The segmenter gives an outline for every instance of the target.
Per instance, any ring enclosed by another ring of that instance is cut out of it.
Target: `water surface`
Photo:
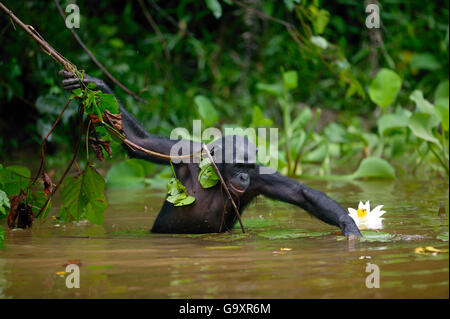
[[[439,204],[443,202],[448,215],[448,183],[442,180],[428,181],[399,180],[395,182],[366,182],[348,183],[307,182],[309,186],[322,190],[346,207],[355,207],[360,200],[371,200],[372,207],[383,203],[386,211],[383,231],[395,235],[394,239],[383,242],[350,242],[338,239],[338,229],[314,219],[298,207],[259,198],[245,212],[242,218],[248,234],[243,236],[238,226],[231,234],[212,234],[200,236],[155,234],[148,233],[164,199],[164,192],[150,189],[130,190],[108,190],[107,195],[110,204],[105,216],[105,226],[62,224],[50,219],[43,223],[35,223],[32,230],[7,231],[4,224],[5,234],[4,248],[0,248],[0,298],[449,298],[449,266],[448,253],[416,254],[414,248],[430,246],[440,249],[448,249],[448,217],[438,217]],[[72,262],[80,264],[81,285],[79,289],[66,289],[64,274],[65,265]],[[380,270],[380,288],[366,288],[366,263],[376,264]],[[279,238],[271,235],[287,229],[284,235],[310,232],[311,236],[295,238]]]

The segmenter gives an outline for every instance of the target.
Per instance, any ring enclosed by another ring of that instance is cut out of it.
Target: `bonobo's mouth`
[[[229,185],[233,192],[234,192],[238,194],[243,194],[245,192],[246,188],[241,188],[237,186],[233,185],[232,181],[231,183],[230,181]]]

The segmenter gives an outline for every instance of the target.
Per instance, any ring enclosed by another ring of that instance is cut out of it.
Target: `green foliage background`
[[[140,104],[116,87],[114,91],[131,111],[151,133],[167,136],[174,127],[191,128],[193,119],[202,118],[207,125],[248,127],[275,126],[280,128],[280,168],[287,174],[328,175],[332,173],[353,174],[367,155],[384,159],[404,172],[418,167],[444,174],[441,163],[427,149],[436,138],[441,146],[430,147],[448,163],[448,122],[430,124],[419,114],[411,124],[408,119],[418,106],[410,96],[417,89],[434,107],[438,85],[447,84],[447,103],[441,110],[448,115],[448,67],[449,9],[448,1],[379,1],[382,25],[379,31],[382,41],[375,45],[370,30],[366,28],[365,2],[356,0],[316,1],[299,1],[243,0],[244,8],[232,1],[174,0],[167,1],[143,0],[158,30],[148,22],[138,1],[77,1],[81,14],[81,28],[76,31],[95,55],[116,78],[149,102]],[[34,153],[67,99],[68,93],[62,91],[58,74],[59,67],[21,30],[14,31],[9,20],[2,14],[0,24],[0,161],[7,164],[28,162],[23,154],[28,150]],[[34,26],[57,50],[91,75],[106,79],[76,42],[58,14],[53,1],[26,1],[2,1],[23,21]],[[70,156],[77,103],[72,103],[48,146],[50,165],[63,164]],[[393,71],[400,82],[390,77],[376,81],[379,69]],[[290,23],[301,36],[296,42],[283,24]],[[314,127],[308,126],[315,114],[318,120]],[[299,166],[294,168],[294,161],[298,156]],[[378,89],[378,98],[371,92]],[[405,166],[404,157],[410,159]]]

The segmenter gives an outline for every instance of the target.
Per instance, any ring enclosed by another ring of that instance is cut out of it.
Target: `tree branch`
[[[133,98],[142,103],[147,103],[147,101],[141,98],[134,93],[117,80],[114,76],[110,74],[108,70],[101,64],[87,47],[81,39],[73,28],[68,28],[78,43],[88,55],[91,59],[102,71],[112,82],[118,86],[125,92],[133,97]],[[59,3],[58,0],[54,0],[56,6],[61,16],[64,21],[66,20],[66,16]]]

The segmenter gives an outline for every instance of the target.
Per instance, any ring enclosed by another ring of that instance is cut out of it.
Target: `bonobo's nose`
[[[244,173],[240,173],[239,175],[239,179],[243,182],[245,183],[246,182],[250,179],[249,178],[248,174]]]

